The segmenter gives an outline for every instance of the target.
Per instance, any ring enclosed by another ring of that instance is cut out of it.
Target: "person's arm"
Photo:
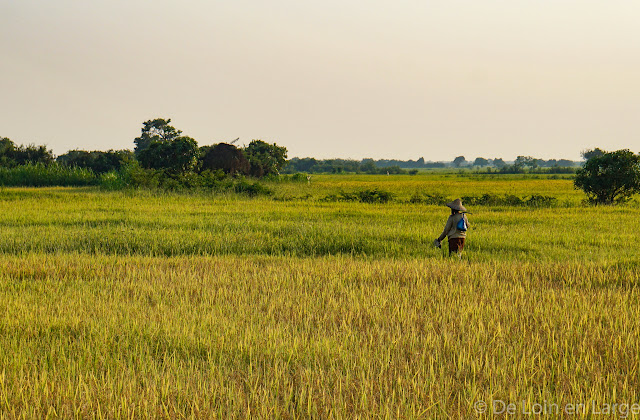
[[[453,221],[452,222],[453,218],[451,217],[449,217],[445,226],[444,230],[441,235],[437,238],[438,242],[440,242],[446,237],[448,232],[451,230]]]

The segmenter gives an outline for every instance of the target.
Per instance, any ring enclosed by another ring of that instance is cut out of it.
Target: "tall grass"
[[[283,201],[226,194],[178,194],[143,191],[107,192],[94,188],[0,188],[0,414],[3,418],[474,418],[478,401],[500,400],[533,410],[535,404],[586,404],[589,408],[618,403],[637,404],[640,390],[640,331],[638,206],[584,208],[577,193],[555,180],[522,180],[508,183],[464,182],[400,179],[328,177],[306,183],[269,185],[277,194],[310,195],[308,199]],[[566,207],[544,208],[486,204],[473,205],[472,225],[462,260],[450,259],[430,244],[442,229],[449,212],[445,206],[398,201],[381,204],[346,201],[324,202],[316,198],[360,188],[385,188],[398,197],[410,197],[416,189],[454,195],[471,194],[551,195],[566,202]]]
[[[0,304],[5,308],[0,323],[0,412],[7,416],[45,417],[266,418],[473,418],[475,401],[541,402],[598,404],[639,400],[640,309],[638,303],[639,267],[615,267],[590,263],[468,263],[446,260],[365,260],[348,257],[303,258],[239,256],[160,258],[38,254],[21,257],[8,256],[0,260]]]
[[[28,252],[63,253],[73,252],[130,255],[179,256],[184,255],[249,255],[304,256],[349,255],[370,258],[443,258],[430,244],[441,233],[449,213],[445,206],[400,203],[376,204],[352,202],[290,201],[283,202],[262,198],[247,199],[233,195],[197,194],[193,195],[132,192],[105,192],[58,188],[43,190],[32,189],[16,190],[7,189],[0,193],[0,253],[13,254]],[[473,205],[466,258],[475,261],[566,261],[608,261],[633,260],[632,250],[640,246],[640,238],[634,233],[640,228],[639,207],[597,207],[539,208]]]
[[[0,167],[0,186],[36,187],[53,186],[78,186],[97,185],[100,179],[90,170],[84,168],[70,167],[54,163],[50,165],[34,164],[21,165],[13,168]]]

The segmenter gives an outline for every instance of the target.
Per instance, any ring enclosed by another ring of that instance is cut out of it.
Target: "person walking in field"
[[[459,198],[445,205],[451,208],[451,214],[447,221],[443,232],[434,242],[435,246],[440,247],[442,240],[446,237],[448,238],[449,256],[453,253],[460,257],[465,244],[466,232],[469,225],[468,219],[464,213],[468,210],[462,205],[462,201]]]

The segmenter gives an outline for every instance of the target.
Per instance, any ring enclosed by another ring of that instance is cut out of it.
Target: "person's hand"
[[[436,238],[433,243],[434,247],[440,248],[441,246],[441,245],[440,241]]]

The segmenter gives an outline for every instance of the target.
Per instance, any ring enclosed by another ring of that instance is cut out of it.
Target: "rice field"
[[[495,415],[593,418],[610,414],[633,417],[640,400],[640,328],[638,234],[638,204],[616,207],[586,207],[570,180],[513,178],[481,179],[427,175],[389,176],[314,176],[310,183],[273,183],[273,197],[249,198],[235,195],[167,194],[144,192],[107,192],[89,188],[0,189],[0,378],[0,418],[483,418]],[[430,244],[443,228],[448,212],[446,206],[406,202],[417,191],[454,197],[485,194],[542,195],[557,197],[558,205],[550,207],[473,206],[468,242],[462,259],[449,258]],[[327,194],[376,187],[395,193],[396,200],[385,204],[324,201]],[[584,404],[569,414],[570,405]]]

